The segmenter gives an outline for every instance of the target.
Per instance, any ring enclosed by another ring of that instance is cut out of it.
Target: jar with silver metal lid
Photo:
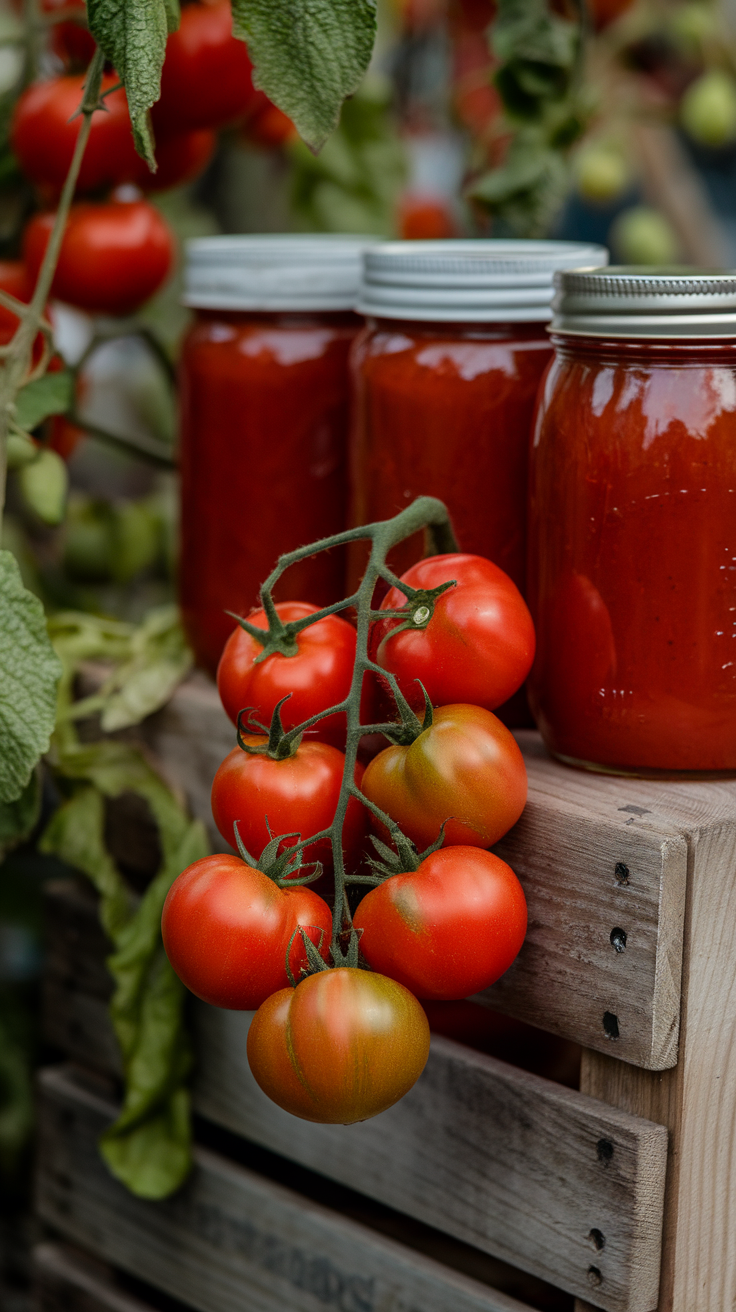
[[[527,456],[530,424],[539,380],[552,353],[545,327],[550,318],[555,269],[606,264],[605,248],[565,242],[506,240],[451,240],[382,243],[366,252],[359,308],[369,321],[352,350],[354,399],[351,441],[351,511],[354,524],[393,516],[419,494],[439,496],[449,506],[462,550],[491,558],[525,590]],[[391,561],[399,574],[422,555],[421,539],[400,545]],[[529,722],[523,694],[505,717],[513,724]],[[361,573],[362,559],[357,547],[352,556],[352,582]]]
[[[529,685],[531,706],[549,749],[566,762],[599,770],[647,775],[736,772],[736,271],[614,268],[557,274],[551,333],[556,355],[544,382],[535,417],[530,469],[529,600],[537,625],[537,655]]]

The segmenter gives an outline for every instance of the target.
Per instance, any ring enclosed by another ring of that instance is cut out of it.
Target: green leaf
[[[0,803],[0,860],[12,848],[29,836],[36,824],[40,815],[41,791],[38,773],[34,771],[26,787],[16,801],[8,803]]]
[[[74,397],[74,376],[70,371],[63,370],[49,373],[23,386],[16,399],[15,423],[21,429],[29,433],[48,416],[65,412],[71,407]]]
[[[50,642],[41,602],[24,588],[16,560],[8,551],[0,550],[0,802],[15,802],[26,787],[37,761],[48,748],[56,711],[56,691],[62,670],[61,664]]]
[[[65,462],[53,449],[43,448],[38,453],[35,460],[23,466],[18,472],[18,485],[25,505],[44,523],[51,526],[57,526],[63,520],[68,488],[68,474]]]
[[[376,32],[376,0],[232,0],[234,34],[246,41],[255,67],[254,84],[261,89],[292,119],[305,142],[315,151],[319,150],[337,125],[343,100],[356,90],[369,64]]]
[[[171,0],[87,0],[87,13],[90,30],[106,57],[114,66],[125,87],[136,150],[155,172],[154,142],[149,111],[160,95],[160,80],[168,33],[176,22],[176,9]]]

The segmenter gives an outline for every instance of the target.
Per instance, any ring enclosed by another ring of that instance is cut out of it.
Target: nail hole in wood
[[[588,1279],[591,1286],[596,1287],[601,1285],[603,1278],[600,1270],[596,1267],[591,1265],[588,1269],[587,1274]]]
[[[588,1235],[588,1239],[592,1242],[596,1250],[601,1251],[605,1246],[605,1237],[599,1229],[595,1228],[592,1228]]]
[[[617,862],[614,871],[615,877],[618,883],[625,885],[629,884],[629,868],[624,862]]]
[[[625,931],[619,927],[615,927],[611,930],[610,937],[610,941],[616,952],[621,953],[625,950],[627,941],[627,936]]]
[[[600,1139],[597,1143],[597,1152],[598,1160],[606,1166],[612,1160],[614,1153],[614,1146],[608,1139]]]
[[[603,1025],[605,1033],[611,1039],[616,1041],[619,1037],[619,1026],[617,1016],[609,1012],[605,1012],[603,1018]]]

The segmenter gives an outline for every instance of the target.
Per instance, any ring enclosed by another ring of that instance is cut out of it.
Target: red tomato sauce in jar
[[[180,415],[181,505],[180,601],[185,629],[199,663],[213,672],[234,622],[226,611],[245,614],[258,603],[258,590],[281,554],[346,527],[346,452],[349,402],[348,350],[362,322],[354,310],[364,240],[336,236],[205,238],[190,243],[185,302],[197,309],[197,319],[186,337],[182,353]],[[324,553],[291,567],[275,591],[276,600],[304,599],[323,606],[344,596],[344,562],[339,553]]]
[[[736,276],[702,271],[667,273],[634,269],[562,276],[553,336],[556,352],[540,399],[531,458],[529,600],[537,625],[537,657],[529,683],[531,704],[549,750],[571,764],[632,773],[736,771]]]

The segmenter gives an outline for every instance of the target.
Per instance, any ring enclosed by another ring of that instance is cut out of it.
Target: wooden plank
[[[736,825],[733,818],[733,783],[688,786],[687,797],[690,854],[683,981],[683,1007],[680,1058],[677,1068],[658,1075],[634,1069],[593,1052],[584,1054],[581,1085],[591,1094],[630,1111],[659,1120],[669,1127],[670,1139],[659,1312],[713,1312],[736,1307],[736,1174],[733,1169],[734,1129],[736,1122]],[[657,798],[658,804],[683,812],[682,789],[675,797]]]
[[[664,1069],[676,1062],[686,859],[686,844],[676,823],[650,813],[633,822],[630,807],[639,786],[632,781],[585,774],[583,787],[575,781],[579,773],[549,760],[537,734],[519,734],[529,773],[529,802],[522,820],[495,849],[514,867],[525,889],[531,917],[528,938],[516,963],[487,996],[491,1006],[530,1024],[605,1052],[615,1045],[616,1057],[647,1068]],[[212,840],[221,851],[226,847],[212,824],[209,789],[217,767],[235,740],[213,684],[200,673],[181,686],[167,707],[145,724],[146,743],[162,762],[167,775],[186,795],[194,814],[207,823]],[[625,880],[615,873],[625,868],[629,873]]]
[[[435,1035],[429,1062],[417,1085],[401,1102],[378,1118],[352,1127],[314,1125],[289,1116],[263,1095],[250,1074],[246,1056],[248,1015],[200,1006],[194,1010],[198,1067],[194,1103],[201,1114],[246,1138],[358,1190],[577,1295],[587,1295],[595,1279],[595,1302],[601,1308],[648,1312],[656,1301],[667,1132],[650,1122],[627,1117],[597,1101]],[[596,1248],[597,1234],[605,1236],[605,1247]]]
[[[211,1152],[197,1148],[195,1171],[181,1191],[161,1204],[134,1198],[106,1171],[97,1151],[97,1138],[115,1113],[115,1107],[57,1068],[41,1074],[38,1204],[42,1218],[72,1240],[202,1312],[324,1312],[325,1307],[341,1312],[533,1312],[530,1308]]]
[[[34,1248],[32,1260],[34,1312],[155,1312],[151,1305],[117,1287],[110,1269],[103,1264],[66,1245],[55,1243],[43,1243]]]

